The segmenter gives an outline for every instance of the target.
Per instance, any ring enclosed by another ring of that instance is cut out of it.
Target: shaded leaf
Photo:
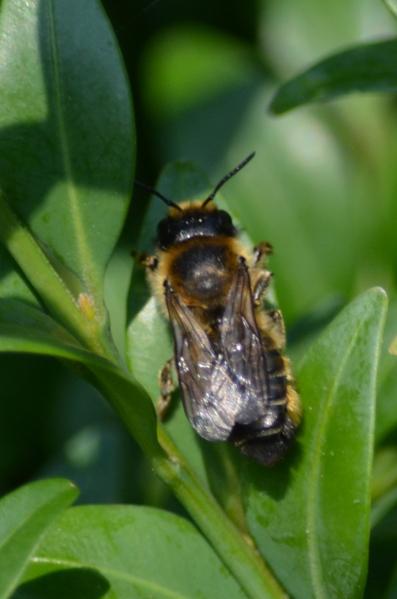
[[[45,0],[41,2],[26,2],[22,0],[3,0],[0,18],[0,77],[2,92],[0,112],[0,174],[4,191],[13,201],[14,207],[40,240],[53,250],[54,258],[60,259],[100,300],[103,272],[124,220],[131,183],[133,160],[131,141],[133,137],[130,95],[118,47],[98,0]]]
[[[193,597],[217,598],[222,596],[243,599],[245,595],[229,572],[195,528],[188,521],[164,511],[143,507],[111,506],[91,507],[78,507],[68,511],[58,524],[56,530],[50,531],[36,554],[25,579],[24,594],[15,597],[38,597],[33,593],[27,592],[63,570],[75,576],[76,568],[83,568],[86,573],[97,572],[107,582],[109,589],[105,596],[114,599],[124,599],[162,597],[179,599]],[[47,592],[43,592],[39,599],[51,597]],[[90,599],[97,596],[92,589],[90,594],[86,596]]]
[[[145,448],[149,455],[158,455],[162,453],[156,437],[156,417],[150,400],[139,384],[127,373],[117,368],[110,362],[97,355],[86,350],[65,330],[48,316],[36,309],[15,300],[0,300],[0,352],[8,352],[29,353],[52,356],[61,359],[83,366],[82,374],[97,386],[109,400],[120,416],[138,443]]]
[[[33,305],[38,305],[38,301],[28,284],[21,273],[17,271],[17,266],[16,264],[6,250],[2,247],[0,247],[0,297],[3,298],[9,297],[10,298],[19,299]]]
[[[397,40],[385,41],[358,46],[339,53],[323,60],[281,86],[270,104],[270,110],[275,114],[280,114],[307,103],[329,100],[353,92],[382,92],[395,93],[397,89]]]
[[[165,316],[161,314],[155,299],[150,296],[150,290],[146,281],[143,267],[136,263],[131,284],[131,292],[129,322],[127,332],[127,360],[130,371],[148,392],[154,404],[158,400],[159,392],[158,374],[165,363],[173,354],[173,346],[170,330]],[[189,163],[176,162],[166,167],[155,186],[164,196],[176,202],[203,196],[208,189],[208,182],[202,173]],[[188,459],[202,480],[206,480],[205,470],[196,435],[187,421],[177,392],[173,408],[165,423],[167,430],[178,447]],[[158,222],[166,215],[167,208],[158,198],[152,197],[134,249],[138,252],[153,252]]]
[[[159,396],[158,374],[166,361],[173,356],[173,346],[171,332],[165,316],[161,314],[155,298],[150,296],[150,290],[146,281],[143,267],[137,264],[135,268],[131,286],[130,314],[127,336],[127,358],[129,367],[134,376],[145,388],[155,404]],[[212,452],[213,445],[204,444],[207,455],[207,460],[202,459],[202,442],[194,432],[186,417],[177,391],[174,395],[174,401],[165,423],[166,429],[179,449],[188,459],[190,464],[203,481],[207,482],[206,468],[210,467],[212,460],[219,459],[220,454]],[[203,173],[191,163],[175,162],[166,167],[160,177],[156,187],[164,196],[176,202],[192,199],[205,198],[211,186]],[[155,196],[151,201],[137,241],[136,251],[149,253],[154,251],[154,241],[159,221],[166,215],[167,207]],[[216,200],[218,207],[226,208],[225,202],[219,193]],[[222,481],[223,494],[227,494]],[[243,239],[249,244],[247,237],[243,235]],[[176,381],[176,372],[173,377]],[[237,491],[234,484],[233,490]]]
[[[53,479],[29,484],[2,498],[0,502],[0,595],[1,599],[7,599],[18,584],[27,566],[28,562],[46,530],[52,522],[77,496],[77,490],[70,482],[60,479]]]
[[[314,344],[307,354],[299,371],[298,384],[303,403],[304,417],[297,444],[292,448],[287,461],[271,473],[249,466],[249,473],[253,478],[246,480],[246,492],[248,525],[261,551],[287,589],[298,599],[320,598],[360,598],[366,574],[369,532],[370,502],[370,476],[373,447],[376,375],[386,304],[385,293],[379,289],[373,289],[363,294],[345,308]]]

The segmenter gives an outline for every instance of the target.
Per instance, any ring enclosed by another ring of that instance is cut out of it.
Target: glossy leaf
[[[131,183],[133,161],[131,140],[133,139],[131,105],[127,82],[117,44],[98,0],[46,0],[42,2],[19,0],[3,0],[0,17],[0,74],[2,101],[0,109],[0,173],[3,191],[12,199],[14,208],[36,235],[51,251],[62,275],[62,265],[66,265],[97,298],[101,299],[103,271],[121,229],[127,209]]]
[[[77,490],[69,481],[58,479],[32,483],[23,487],[1,499],[0,504],[0,599],[7,599],[18,584],[24,572],[33,553],[47,529],[53,521],[77,496]]]
[[[298,386],[302,399],[304,415],[298,441],[292,449],[286,462],[270,473],[250,466],[251,479],[247,479],[246,492],[248,524],[260,550],[289,592],[298,599],[322,598],[326,599],[361,597],[366,572],[369,534],[370,500],[370,477],[373,447],[376,373],[386,306],[385,293],[379,289],[373,289],[363,294],[345,308],[314,344],[307,354],[299,371]]]
[[[215,599],[222,596],[242,599],[246,596],[210,547],[192,525],[184,519],[163,511],[142,507],[111,506],[76,507],[68,511],[58,523],[56,528],[50,531],[36,553],[26,577],[27,581],[14,598],[46,599],[50,597],[51,581],[55,581],[63,573],[65,582],[72,583],[79,575],[81,583],[85,578],[95,580],[93,575],[97,573],[97,582],[83,599],[102,597],[115,599],[156,598],[206,597]]]
[[[156,434],[156,418],[153,408],[147,395],[136,381],[125,372],[118,369],[110,362],[86,350],[65,330],[44,313],[21,302],[4,299],[0,301],[0,352],[12,352],[37,354],[50,356],[69,361],[84,367],[82,373],[101,390],[121,416],[125,424],[139,444],[146,449],[149,455],[156,456],[162,453],[158,444]]]
[[[38,301],[22,274],[18,271],[15,263],[11,257],[3,247],[0,247],[0,298],[12,298],[22,300],[30,304],[38,306]]]
[[[270,104],[270,110],[275,114],[280,114],[304,104],[332,99],[353,92],[382,92],[395,93],[397,89],[397,76],[396,72],[397,56],[397,40],[389,40],[358,46],[341,52],[323,60],[296,77],[281,86]]]
[[[158,373],[165,363],[174,354],[170,331],[165,316],[161,314],[155,299],[150,296],[150,291],[146,281],[143,267],[136,263],[132,280],[129,322],[127,334],[127,357],[129,369],[150,395],[154,403],[158,401],[159,393]],[[208,183],[203,174],[192,165],[180,162],[168,165],[155,186],[165,196],[176,202],[203,196],[208,187]],[[165,423],[168,431],[179,449],[188,457],[191,464],[199,474],[202,480],[206,480],[205,470],[196,435],[187,421],[178,394],[176,394],[174,405]],[[149,253],[153,251],[158,222],[166,215],[167,208],[158,198],[152,197],[136,243],[136,251]]]
[[[392,14],[396,17],[397,15],[397,4],[396,0],[384,0],[384,3],[388,8]]]
[[[127,357],[129,367],[135,378],[140,382],[150,395],[154,403],[158,401],[159,391],[158,374],[165,363],[173,354],[173,346],[171,332],[165,316],[161,314],[155,298],[150,296],[150,291],[144,275],[144,268],[137,264],[135,268],[131,286],[131,310],[127,335]],[[155,187],[166,197],[176,202],[189,199],[203,198],[211,187],[205,175],[196,167],[190,163],[174,162],[165,168]],[[168,432],[181,452],[188,457],[191,465],[199,475],[202,481],[206,482],[207,478],[199,437],[195,434],[184,413],[178,392],[176,391],[173,405],[165,423]],[[152,197],[136,246],[136,251],[149,253],[154,251],[154,239],[159,221],[165,216],[167,208],[158,198]],[[216,204],[225,209],[225,203],[220,194]]]
[[[379,376],[378,395],[376,409],[376,442],[378,446],[387,443],[388,438],[397,427],[397,412],[395,399],[397,391],[397,359],[393,352],[393,346],[395,343],[395,335],[397,328],[397,301],[392,297],[389,306],[385,330],[385,337],[382,349],[382,353],[381,366]]]

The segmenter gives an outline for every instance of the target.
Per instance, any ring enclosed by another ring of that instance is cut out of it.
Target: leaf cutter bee
[[[285,343],[285,334],[282,316],[278,310],[266,311],[263,305],[263,298],[272,276],[263,264],[272,247],[264,241],[251,251],[238,240],[238,232],[229,214],[215,205],[214,198],[221,187],[253,158],[253,152],[220,181],[205,200],[177,204],[169,200],[157,191],[138,183],[162,199],[169,207],[168,216],[158,224],[156,254],[144,260],[150,285],[172,327],[174,342],[174,358],[185,412],[195,431],[207,441],[228,441],[238,447],[242,453],[264,465],[272,465],[283,457],[293,438],[301,417],[300,399],[295,389],[288,359],[282,355]],[[160,373],[161,398],[160,415],[169,403],[173,389],[170,359]]]

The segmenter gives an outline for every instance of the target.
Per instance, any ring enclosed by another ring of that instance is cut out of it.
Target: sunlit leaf
[[[77,496],[77,490],[69,481],[58,479],[53,479],[33,483],[23,487],[6,496],[0,500],[0,599],[7,599],[18,584],[34,551],[37,547],[43,535],[52,522]]]
[[[308,352],[299,371],[298,386],[302,399],[304,415],[298,441],[292,449],[286,462],[270,472],[250,466],[246,489],[248,523],[260,550],[291,594],[298,599],[321,598],[360,598],[366,574],[369,533],[370,503],[370,477],[373,449],[376,376],[386,304],[385,293],[379,289],[373,289],[360,296],[341,312]]]
[[[1,7],[0,24],[0,78],[2,93],[0,112],[0,173],[3,189],[17,212],[52,253],[54,258],[74,272],[84,285],[101,300],[103,271],[121,229],[128,204],[133,164],[132,147],[133,131],[129,90],[118,48],[100,3],[96,0],[45,0],[41,2],[18,0],[4,0]]]
[[[397,56],[397,40],[389,40],[355,47],[339,53],[323,60],[296,77],[281,86],[270,104],[271,111],[276,114],[280,114],[301,105],[313,102],[329,100],[353,92],[382,92],[395,93],[397,89],[397,76],[396,72]]]
[[[64,586],[77,587],[77,599],[92,599],[105,596],[113,599],[158,598],[206,597],[216,599],[223,596],[233,599],[243,599],[245,595],[229,572],[194,527],[184,519],[163,511],[142,507],[113,506],[79,507],[68,511],[54,530],[49,532],[36,553],[30,569],[25,578],[26,582],[14,598],[45,599],[52,597],[50,585],[62,580]],[[81,588],[84,578],[93,585],[86,591],[87,595],[81,595]],[[56,597],[71,597],[70,593]]]

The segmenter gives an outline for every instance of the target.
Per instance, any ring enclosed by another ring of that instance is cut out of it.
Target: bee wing
[[[215,351],[205,331],[190,309],[181,303],[177,294],[166,284],[165,291],[166,303],[174,334],[176,363],[185,411],[194,429],[204,438],[211,441],[222,441],[228,439],[236,421],[236,416],[241,410],[241,399],[239,393],[238,385],[234,380],[224,356],[220,353]]]
[[[256,321],[249,274],[245,261],[241,259],[229,292],[220,330],[222,352],[229,368],[238,387],[241,398],[239,409],[235,414],[236,423],[243,424],[249,424],[265,415],[268,403],[269,391],[269,379],[266,369],[265,356],[261,334]]]

